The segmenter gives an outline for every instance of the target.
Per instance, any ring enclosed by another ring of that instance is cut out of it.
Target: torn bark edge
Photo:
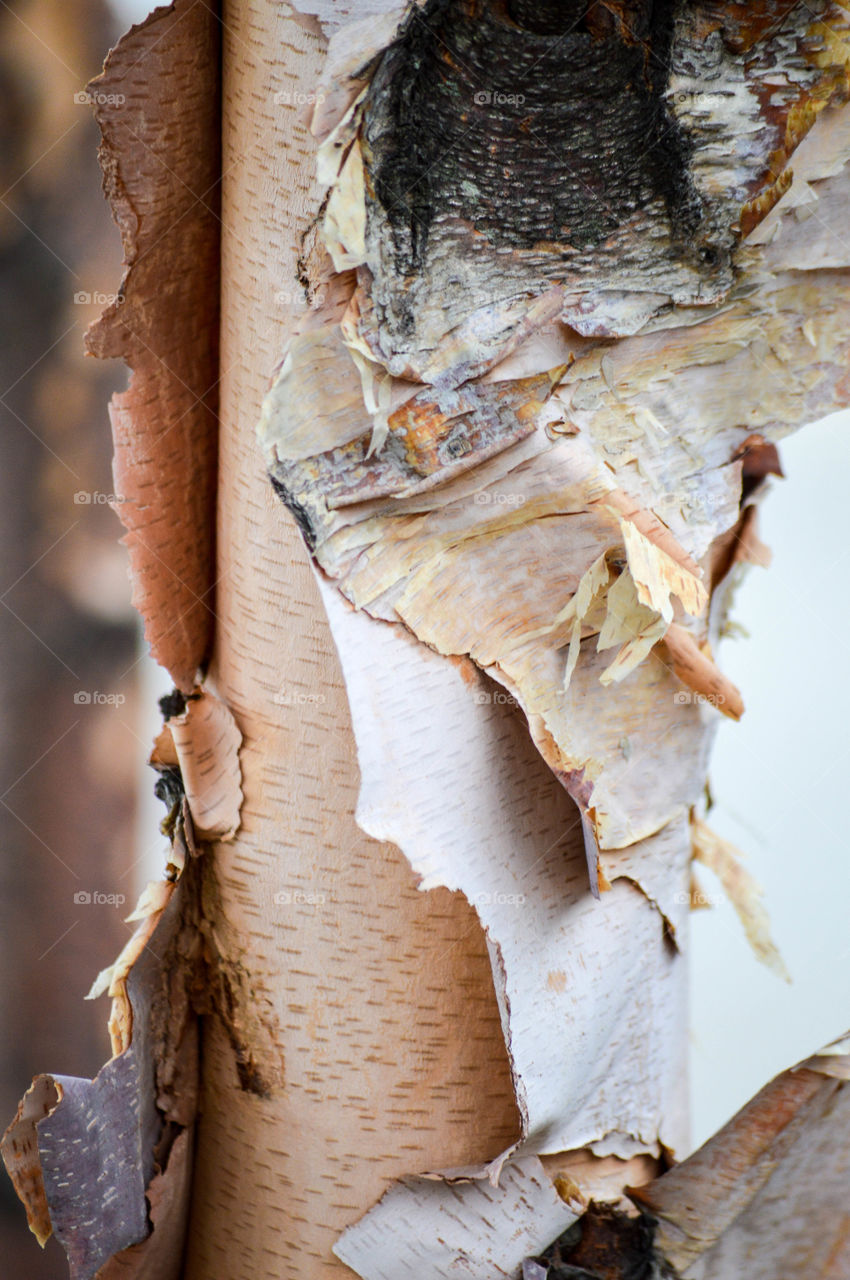
[[[220,175],[220,23],[211,6],[176,0],[131,29],[108,54],[103,71],[89,86],[102,139],[99,151],[105,193],[123,242],[124,272],[117,299],[85,335],[87,352],[101,358],[122,358],[132,373],[126,390],[115,394],[109,406],[115,450],[112,472],[129,555],[133,603],[141,615],[152,654],[185,693],[190,691],[208,658],[213,639],[214,539],[217,444],[217,402],[220,254],[217,204]]]
[[[740,692],[731,680],[721,672],[705,647],[701,648],[690,632],[676,622],[668,627],[662,642],[668,656],[670,665],[676,677],[702,701],[714,707],[724,715],[736,721],[740,720],[745,710],[743,699]]]
[[[198,1089],[198,1026],[191,1000],[192,930],[187,928],[184,885],[149,886],[134,915],[140,918],[139,927],[110,972],[113,1006],[110,1027],[115,1054],[93,1080],[47,1075],[37,1076],[2,1140],[2,1153],[32,1229],[41,1245],[54,1233],[68,1256],[71,1280],[92,1280],[113,1255],[151,1235],[146,1190],[155,1176],[161,1175],[160,1199],[186,1201],[191,1163],[184,1162],[179,1185],[169,1173],[169,1157],[177,1137],[193,1127]],[[170,1280],[170,1274],[162,1270],[160,1280]]]
[[[191,695],[165,708],[165,724],[155,744],[150,763],[158,768],[179,770],[191,819],[191,829],[202,840],[232,841],[238,831],[243,798],[241,768],[239,758],[242,736],[231,710],[208,688],[196,688]]]
[[[778,1185],[799,1183],[796,1171],[802,1148],[810,1135],[823,1169],[829,1207],[825,1222],[821,1205],[810,1229],[816,1235],[826,1227],[840,1245],[846,1213],[846,1133],[835,1131],[830,1152],[818,1148],[818,1128],[834,1128],[836,1095],[850,1082],[850,1038],[849,1034],[771,1080],[734,1117],[689,1158],[641,1186],[621,1185],[640,1216],[626,1215],[616,1205],[594,1202],[582,1204],[570,1179],[554,1178],[554,1186],[581,1216],[539,1254],[523,1259],[523,1280],[545,1280],[561,1276],[662,1276],[675,1280],[704,1274],[699,1262],[719,1244],[732,1242],[731,1256],[720,1254],[721,1272],[709,1266],[707,1276],[732,1276],[729,1266],[751,1259],[761,1230],[771,1242],[784,1223],[805,1223],[805,1198],[818,1200],[820,1187],[804,1184],[798,1188],[804,1204],[788,1205],[788,1213],[776,1217]]]
[[[769,1081],[734,1117],[689,1158],[646,1186],[626,1189],[631,1201],[657,1224],[655,1256],[664,1276],[692,1275],[691,1265],[737,1228],[739,1221],[749,1214],[748,1225],[742,1236],[747,1257],[754,1244],[753,1231],[764,1230],[766,1243],[782,1223],[805,1221],[805,1202],[815,1203],[821,1194],[821,1186],[799,1186],[803,1204],[790,1204],[780,1220],[776,1215],[776,1206],[768,1195],[759,1217],[758,1200],[771,1182],[784,1176],[796,1185],[799,1147],[821,1122],[835,1130],[830,1118],[833,1100],[850,1079],[850,1034]],[[835,1216],[846,1220],[846,1151],[848,1135],[839,1131],[834,1133],[833,1151],[820,1154],[824,1184],[829,1186],[832,1207],[842,1206]],[[822,1230],[825,1225],[820,1215],[815,1230]],[[841,1236],[841,1221],[836,1221],[836,1235]]]
[[[54,1233],[69,1257],[71,1280],[118,1280],[123,1275],[155,1280],[179,1280],[188,1211],[193,1133],[199,1086],[199,1042],[205,1017],[217,1019],[233,1050],[234,1071],[241,1088],[258,1096],[271,1097],[284,1082],[279,1032],[269,1002],[255,989],[221,911],[212,859],[188,855],[184,825],[177,825],[168,870],[173,879],[149,883],[128,920],[139,924],[116,961],[97,977],[88,998],[108,992],[112,1000],[110,1027],[113,1056],[92,1081],[52,1075],[37,1076],[2,1140],[2,1155],[32,1230],[41,1245]],[[167,1250],[155,1239],[159,1220],[170,1241]]]
[[[53,1231],[41,1167],[38,1156],[37,1121],[51,1114],[62,1098],[61,1089],[51,1077],[42,1075],[34,1078],[32,1084],[19,1103],[16,1114],[6,1131],[0,1144],[3,1159],[17,1195],[25,1207],[29,1229],[43,1248]]]

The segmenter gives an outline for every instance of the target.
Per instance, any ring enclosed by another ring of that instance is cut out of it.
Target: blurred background
[[[166,846],[144,761],[158,720],[155,698],[169,686],[146,656],[133,611],[111,480],[107,400],[126,380],[124,369],[83,357],[83,332],[120,286],[121,246],[101,195],[96,126],[80,93],[123,28],[144,17],[149,6],[129,0],[111,7],[99,0],[0,0],[0,716],[0,966],[0,1128],[9,1120],[34,1073],[93,1076],[108,1057],[107,1002],[82,1000],[97,972],[112,961],[131,930],[123,921],[144,881],[160,871]],[[752,569],[738,593],[734,613],[750,636],[724,642],[720,663],[743,690],[748,712],[739,726],[722,721],[712,767],[713,827],[747,854],[747,866],[765,887],[774,935],[794,981],[789,987],[754,961],[734,913],[704,868],[700,883],[717,905],[692,917],[692,1076],[694,1140],[701,1142],[774,1073],[840,1034],[850,1022],[850,864],[844,795],[850,763],[846,651],[848,542],[844,516],[850,457],[850,415],[836,415],[786,442],[780,449],[786,474],[763,506],[762,535],[775,552],[771,571]],[[64,1280],[68,1270],[54,1241],[40,1254],[6,1175],[0,1172],[0,1253],[7,1272],[36,1280]]]
[[[144,870],[160,865],[164,845],[155,806],[136,811],[147,732],[142,709],[156,706],[137,628],[113,498],[108,399],[127,379],[120,366],[83,357],[83,332],[120,285],[120,241],[101,195],[97,129],[81,93],[121,31],[148,11],[142,4],[112,9],[102,0],[4,0],[0,5],[0,584],[0,1031],[0,1128],[8,1122],[33,1075],[42,1070],[91,1077],[109,1056],[108,1002],[82,1000],[96,973],[113,959],[131,931],[122,919],[131,910]],[[63,1252],[52,1240],[42,1254],[27,1230],[24,1214],[5,1172],[0,1175],[0,1254],[3,1274],[53,1280],[68,1276]]]
[[[789,986],[753,959],[737,918],[710,872],[699,866],[696,873],[714,906],[691,914],[691,1056],[693,1139],[700,1144],[772,1076],[850,1029],[850,694],[847,669],[850,571],[846,489],[850,475],[850,413],[844,411],[803,429],[780,444],[785,480],[775,480],[761,508],[760,534],[774,554],[770,569],[750,568],[735,597],[733,618],[747,633],[721,643],[719,665],[742,690],[747,710],[739,725],[722,718],[709,774],[714,802],[708,823],[745,855],[744,865],[763,886],[773,934],[792,979]]]

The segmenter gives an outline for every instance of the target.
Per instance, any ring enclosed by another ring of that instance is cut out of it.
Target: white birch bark
[[[157,1043],[139,1095],[149,1103],[152,1070],[160,1121],[197,1134],[184,1274],[190,1279],[361,1275],[365,1280],[547,1275],[546,1245],[580,1219],[568,1246],[579,1266],[592,1234],[624,1222],[586,1212],[590,1197],[615,1201],[685,1150],[686,909],[693,839],[717,711],[739,718],[744,701],[711,658],[738,565],[763,558],[752,506],[784,432],[845,402],[850,293],[840,221],[846,187],[848,15],[840,5],[678,5],[667,25],[640,3],[583,15],[556,39],[565,10],[427,4],[412,10],[318,1],[310,13],[232,0],[223,13],[221,296],[215,634],[208,653],[204,531],[189,517],[135,569],[149,628],[185,696],[171,706],[153,763],[176,779],[174,888],[150,894],[138,946],[166,933],[202,1027],[200,1116],[175,1087],[189,1035]],[[635,1196],[650,1221],[679,1222],[678,1188],[692,1176],[705,1192],[706,1236],[683,1250],[668,1224],[621,1245],[620,1265],[720,1276],[747,1233],[749,1275],[772,1274],[757,1247],[777,1220],[750,1188],[757,1103],[720,1136],[734,1203],[716,1214],[701,1155]],[[564,55],[552,75],[551,112],[567,111],[563,169],[527,141],[552,120],[519,117],[513,144],[487,114],[520,68],[531,106],[545,105],[546,77],[528,72],[542,39]],[[52,1220],[81,1211],[58,1194],[62,1159],[46,1168],[30,1114],[36,1102],[67,1116],[41,1090],[8,1138],[19,1183],[40,1179]],[[133,992],[127,957],[109,975],[119,1065],[162,1006]],[[723,868],[763,957],[776,960],[750,888],[700,824],[700,856]],[[124,48],[132,67],[168,33],[184,56],[198,35],[181,0]],[[840,1153],[793,1096],[788,1104],[798,1139],[830,1187],[840,1185]],[[115,415],[149,441],[164,398],[156,372]],[[191,439],[160,463],[133,465],[140,490],[198,464]],[[180,565],[187,598],[171,652],[161,565]],[[843,1118],[845,1077],[817,1061],[805,1080]],[[168,1156],[154,1199],[166,1208],[187,1195],[188,1167]],[[446,138],[476,137],[453,179],[429,130],[436,119]],[[136,1194],[125,1222],[139,1275],[157,1244],[157,1228],[140,1242]],[[494,216],[490,154],[504,155],[505,198],[529,205]],[[574,184],[604,183],[603,210],[585,218]],[[149,263],[144,300],[151,316],[168,314]],[[559,78],[585,75],[589,98],[565,99]],[[642,137],[672,159],[659,168],[632,149]],[[827,1217],[839,1241],[838,1197],[829,1192]],[[408,173],[420,134],[426,161]],[[295,521],[272,498],[266,468]],[[73,1275],[95,1275],[88,1253]]]

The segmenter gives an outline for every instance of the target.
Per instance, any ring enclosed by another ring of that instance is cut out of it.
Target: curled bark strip
[[[691,634],[684,627],[673,623],[667,630],[664,637],[664,645],[669,656],[673,672],[690,689],[711,705],[733,720],[739,720],[744,710],[743,700],[738,689],[717,667],[713,660],[701,650]]]
[[[113,980],[115,1055],[92,1081],[58,1075],[37,1077],[4,1141],[4,1155],[16,1171],[16,1188],[25,1201],[33,1227],[41,1241],[53,1232],[68,1255],[71,1280],[92,1280],[115,1254],[147,1239],[150,1229],[146,1191],[158,1170],[166,1170],[176,1137],[193,1124],[197,1090],[197,1028],[189,1000],[190,981],[183,927],[184,892],[180,885],[162,906],[159,898],[149,901],[143,918],[149,926],[138,932],[145,944],[133,947],[119,960]],[[168,1206],[162,1209],[170,1218],[172,1239],[184,1230],[190,1164],[181,1160],[167,1179]]]
[[[847,1230],[848,1140],[850,1133],[850,1065],[846,1040],[775,1078],[693,1156],[650,1184],[629,1193],[636,1204],[658,1222],[655,1244],[658,1261],[675,1277],[720,1280],[745,1274],[753,1280],[771,1280],[778,1275],[794,1280],[844,1276],[849,1259]]]
[[[131,369],[129,389],[114,396],[110,408],[115,446],[114,471],[117,508],[127,531],[134,603],[141,614],[152,653],[184,692],[190,692],[210,650],[213,628],[213,544],[217,417],[219,278],[219,23],[210,6],[177,0],[132,29],[108,56],[103,74],[91,83],[103,139],[100,153],[106,192],[122,237],[126,267],[119,298],[90,329],[86,342],[92,355],[123,358]]]
[[[172,738],[195,833],[203,840],[232,839],[238,828],[242,797],[239,752],[242,738],[234,718],[228,707],[208,689],[202,689],[187,700],[183,712],[168,719],[167,726]]]
[[[37,1124],[54,1110],[62,1096],[60,1087],[48,1076],[38,1076],[20,1102],[16,1115],[6,1130],[0,1145],[3,1160],[17,1194],[25,1206],[29,1227],[42,1247],[52,1233],[52,1227],[38,1150]]]

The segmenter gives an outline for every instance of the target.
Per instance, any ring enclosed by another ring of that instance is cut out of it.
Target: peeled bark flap
[[[457,1273],[467,1280],[507,1280],[516,1276],[523,1259],[574,1222],[576,1214],[560,1199],[538,1160],[532,1158],[515,1162],[506,1171],[497,1188],[485,1180],[456,1179],[447,1184],[425,1178],[407,1178],[394,1185],[358,1227],[343,1234],[333,1251],[365,1280],[443,1280]]]
[[[178,885],[164,908],[153,912],[139,929],[146,942],[122,983],[116,1006],[127,1005],[126,1021],[132,1028],[131,1043],[104,1066],[94,1080],[53,1075],[38,1077],[4,1139],[4,1156],[12,1169],[18,1152],[29,1153],[25,1180],[16,1179],[16,1187],[39,1226],[39,1238],[46,1239],[52,1230],[68,1255],[71,1280],[92,1280],[113,1255],[150,1237],[147,1191],[158,1169],[163,1170],[168,1202],[157,1211],[168,1223],[172,1240],[183,1232],[191,1163],[181,1158],[171,1170],[169,1159],[180,1124],[190,1131],[196,1095],[196,1023],[187,1002],[180,956],[184,885]],[[44,1107],[27,1102],[51,1088],[56,1102]],[[43,1219],[43,1205],[49,1212],[49,1223]]]
[[[203,689],[187,700],[184,713],[171,717],[167,722],[173,741],[195,833],[203,840],[232,839],[239,825],[239,812],[242,801],[241,780],[238,754],[242,739],[238,727],[228,707],[210,689]]]
[[[128,389],[114,396],[110,407],[115,445],[114,472],[119,514],[127,530],[134,603],[142,615],[153,655],[185,693],[190,691],[211,647],[213,628],[213,549],[218,372],[220,116],[219,23],[212,6],[179,0],[132,29],[109,55],[103,75],[92,83],[103,140],[100,154],[106,192],[122,235],[126,269],[119,299],[88,332],[88,347],[95,356],[123,358],[133,371]]]
[[[655,1243],[664,1274],[691,1280],[778,1280],[845,1280],[850,1273],[850,1063],[847,1039],[775,1078],[692,1157],[649,1185],[631,1193],[633,1199],[659,1222]]]

